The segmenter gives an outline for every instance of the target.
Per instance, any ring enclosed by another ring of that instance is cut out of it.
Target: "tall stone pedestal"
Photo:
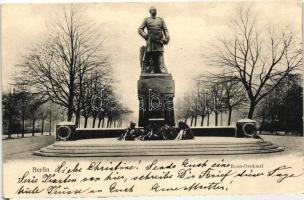
[[[175,90],[175,85],[173,80],[171,74],[141,74],[140,78],[138,81],[138,88],[139,110],[139,118],[138,127],[144,127],[151,123],[151,121],[156,121],[161,124],[166,124],[171,126],[175,126],[173,101]]]

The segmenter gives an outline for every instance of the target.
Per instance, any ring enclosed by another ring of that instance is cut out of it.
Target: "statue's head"
[[[157,13],[157,9],[153,6],[151,7],[150,7],[149,11],[152,17],[153,15],[155,17]]]

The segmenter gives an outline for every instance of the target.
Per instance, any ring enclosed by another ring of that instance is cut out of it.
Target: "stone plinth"
[[[140,78],[138,82],[138,88],[139,110],[139,119],[138,126],[143,127],[147,126],[151,120],[160,119],[161,123],[173,126],[175,125],[174,116],[173,97],[174,99],[175,87],[174,81],[172,78],[171,74],[141,74]]]

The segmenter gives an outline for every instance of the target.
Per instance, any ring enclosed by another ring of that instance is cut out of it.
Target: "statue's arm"
[[[148,35],[144,30],[146,27],[146,21],[145,19],[139,28],[138,31],[139,35],[141,35],[146,41],[148,39]]]
[[[169,33],[165,22],[166,21],[162,20],[163,32],[166,38],[167,42],[168,43],[170,39]]]

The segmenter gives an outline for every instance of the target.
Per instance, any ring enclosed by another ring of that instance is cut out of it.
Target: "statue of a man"
[[[164,54],[163,56],[164,49],[163,45],[168,44],[169,40],[169,34],[164,20],[160,17],[156,17],[157,11],[155,7],[151,7],[150,12],[151,16],[144,19],[142,24],[138,30],[139,34],[146,40],[147,44],[143,52],[141,52],[142,56],[142,71],[146,73],[168,73],[164,63]],[[145,28],[147,29],[147,33],[145,32]]]

